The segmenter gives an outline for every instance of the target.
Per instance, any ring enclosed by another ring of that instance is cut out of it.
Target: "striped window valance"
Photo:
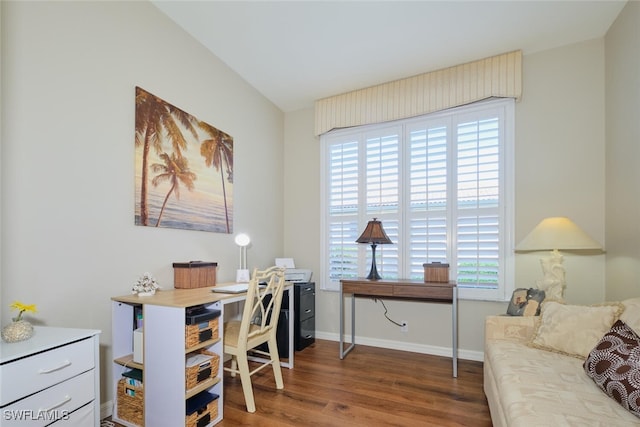
[[[320,135],[333,129],[378,123],[407,118],[462,105],[493,97],[510,97],[519,99],[522,92],[522,52],[518,50],[484,59],[391,82],[322,99],[315,102],[315,135]]]

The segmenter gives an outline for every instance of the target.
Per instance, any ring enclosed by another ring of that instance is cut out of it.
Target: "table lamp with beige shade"
[[[589,236],[577,225],[567,217],[550,217],[542,220],[515,248],[515,252],[527,252],[551,250],[551,256],[540,260],[544,275],[542,279],[536,281],[536,287],[545,291],[546,299],[563,301],[564,290],[566,286],[565,277],[565,270],[563,264],[563,257],[559,250],[569,251],[602,250],[602,245]]]

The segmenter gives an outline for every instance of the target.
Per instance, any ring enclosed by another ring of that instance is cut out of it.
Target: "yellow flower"
[[[28,312],[35,313],[37,312],[36,305],[34,304],[27,305],[22,303],[18,301],[14,301],[10,306],[10,308],[14,309],[19,311],[18,315],[13,319],[16,322],[21,320],[24,312]]]

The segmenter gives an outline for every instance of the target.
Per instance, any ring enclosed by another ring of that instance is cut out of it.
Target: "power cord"
[[[374,303],[375,302],[379,302],[381,303],[385,310],[384,315],[390,322],[400,327],[404,327],[406,325],[403,323],[399,323],[391,319],[388,315],[388,310],[383,300],[377,298],[373,298]]]

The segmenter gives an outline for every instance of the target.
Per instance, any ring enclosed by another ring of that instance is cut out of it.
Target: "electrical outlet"
[[[408,332],[408,325],[407,321],[401,321],[401,325],[402,325],[400,330],[402,331],[400,332]]]

